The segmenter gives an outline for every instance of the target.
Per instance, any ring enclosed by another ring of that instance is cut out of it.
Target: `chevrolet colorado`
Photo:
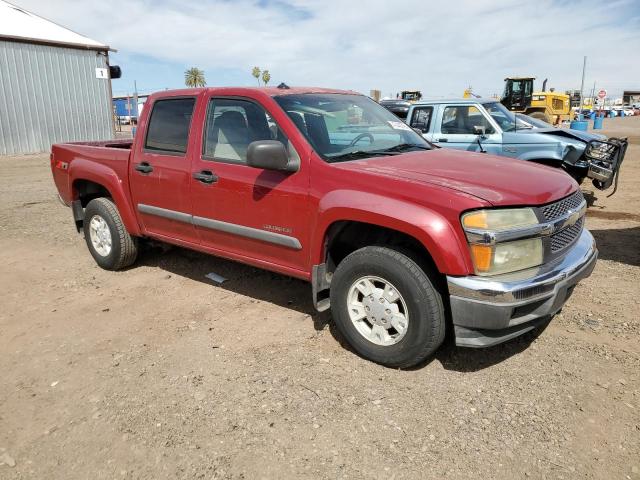
[[[100,266],[113,271],[133,264],[140,240],[152,239],[224,257],[309,281],[317,310],[331,309],[336,326],[355,351],[366,358],[390,367],[408,367],[424,361],[444,341],[446,324],[451,324],[457,346],[486,347],[511,339],[550,319],[563,306],[577,282],[591,273],[598,253],[593,238],[583,225],[586,203],[575,181],[563,172],[545,166],[489,155],[436,148],[376,102],[354,92],[281,86],[277,88],[209,88],[166,91],[150,95],[134,140],[56,144],[52,146],[51,167],[61,201],[71,208],[78,231],[83,231],[90,254]]]

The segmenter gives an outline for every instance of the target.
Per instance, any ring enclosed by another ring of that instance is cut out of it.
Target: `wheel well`
[[[75,223],[77,231],[82,231],[84,220],[84,209],[92,199],[103,197],[111,198],[110,192],[102,185],[89,180],[79,179],[73,182],[72,190],[73,194],[72,209]]]
[[[344,258],[354,251],[367,246],[386,246],[400,251],[414,260],[426,273],[443,280],[431,255],[421,242],[409,235],[402,232],[373,224],[351,221],[340,221],[331,225],[327,233],[325,246],[327,270],[330,274]],[[435,277],[434,281],[438,281]]]
[[[539,159],[532,159],[528,160],[528,161],[551,167],[557,168],[561,167],[562,162],[561,160],[553,159],[547,159],[541,158]]]
[[[320,312],[329,308],[329,292],[332,275],[339,263],[351,253],[366,246],[383,246],[395,249],[406,255],[419,265],[428,276],[436,289],[442,294],[445,301],[445,308],[448,309],[446,300],[448,291],[445,276],[440,273],[431,255],[421,242],[409,235],[392,229],[362,222],[350,221],[338,221],[331,225],[325,236],[324,251],[324,263],[313,266],[312,284],[314,305]]]
[[[103,197],[111,198],[110,192],[102,185],[92,181],[80,179],[73,182],[73,198],[80,201],[83,208],[85,208],[90,201],[96,198]]]

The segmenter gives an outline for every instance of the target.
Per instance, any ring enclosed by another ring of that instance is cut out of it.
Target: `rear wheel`
[[[445,330],[445,317],[442,299],[427,275],[414,261],[404,254],[386,247],[365,247],[350,254],[338,266],[333,276],[330,289],[332,314],[337,328],[357,353],[368,359],[386,366],[398,368],[407,368],[422,362],[438,348],[444,340]]]
[[[85,239],[90,252],[99,266],[107,270],[119,270],[132,264],[137,256],[137,239],[128,233],[123,223],[115,204],[109,198],[97,198],[90,201],[85,210],[85,215],[83,225]]]

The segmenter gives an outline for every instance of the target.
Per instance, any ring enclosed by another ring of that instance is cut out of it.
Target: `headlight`
[[[465,229],[475,229],[493,231],[503,231],[528,226],[532,226],[538,224],[538,220],[534,212],[531,208],[520,208],[516,209],[492,210],[480,210],[467,213],[463,215],[462,222]]]
[[[585,151],[585,156],[598,160],[604,160],[610,158],[613,150],[611,147],[611,145],[603,142],[591,141],[588,145]]]
[[[522,270],[540,265],[543,261],[543,246],[541,237],[510,241],[496,241],[500,236],[507,238],[510,231],[520,231],[536,227],[539,223],[534,211],[529,208],[521,208],[517,209],[493,210],[482,210],[470,212],[462,216],[462,224],[470,244],[470,250],[476,273],[480,275],[494,275]]]
[[[532,96],[532,100],[535,101],[544,101],[546,97],[543,95],[534,95],[536,96]]]
[[[521,240],[491,245],[485,245],[471,244],[471,254],[477,275],[494,275],[522,270],[540,265],[543,261],[543,250],[541,237],[531,239]]]

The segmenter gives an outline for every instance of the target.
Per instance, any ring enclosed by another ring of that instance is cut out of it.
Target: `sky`
[[[139,93],[184,87],[184,71],[192,66],[204,70],[208,86],[256,86],[250,70],[256,65],[271,72],[271,83],[351,89],[367,94],[374,88],[389,96],[403,90],[421,90],[425,98],[460,97],[469,85],[482,97],[501,93],[506,76],[535,76],[537,89],[547,77],[549,86],[561,91],[580,87],[583,59],[587,55],[585,97],[596,83],[596,89],[605,88],[611,97],[620,96],[624,89],[640,90],[640,0],[454,0],[433,2],[428,0],[373,0],[369,1],[325,0],[9,0],[14,4],[119,50],[111,55],[111,64],[121,65],[123,77],[113,81],[114,94],[133,93],[135,80]]]

